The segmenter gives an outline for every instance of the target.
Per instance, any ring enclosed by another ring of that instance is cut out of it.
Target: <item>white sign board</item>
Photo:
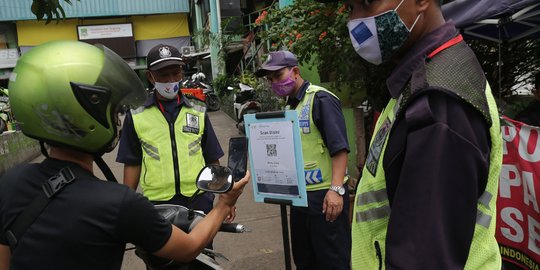
[[[126,23],[124,24],[118,24],[96,25],[86,25],[78,26],[78,32],[79,40],[104,39],[108,38],[129,37],[133,37],[132,24],[130,23]]]
[[[248,138],[248,145],[255,201],[258,202],[266,202],[270,200],[285,202],[286,201],[295,206],[307,206],[307,196],[305,184],[305,175],[301,141],[298,120],[298,116],[296,111],[286,111],[284,112],[270,112],[244,115],[244,119],[246,126],[246,135]]]

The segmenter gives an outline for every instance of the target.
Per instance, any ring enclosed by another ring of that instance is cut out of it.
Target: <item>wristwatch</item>
[[[345,193],[345,188],[343,186],[339,186],[331,185],[330,190],[334,191],[335,192],[341,196],[343,196]]]

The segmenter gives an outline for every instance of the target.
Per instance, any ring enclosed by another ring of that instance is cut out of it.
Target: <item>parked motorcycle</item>
[[[255,89],[248,85],[243,84],[239,82],[239,90],[233,94],[234,104],[233,102],[234,111],[237,123],[236,125],[238,129],[241,134],[245,134],[244,115],[248,114],[252,114],[256,113],[261,112],[261,104],[258,100],[256,96]],[[232,91],[235,89],[232,87],[227,87],[228,90]]]
[[[207,83],[205,74],[201,72],[195,72],[191,77],[191,78],[182,82],[182,86],[181,90],[184,95],[192,95],[201,100],[204,101],[209,111],[216,111],[220,109],[221,103],[219,98],[210,84]]]
[[[0,87],[0,134],[8,130],[8,123],[13,122],[13,118],[11,112],[9,101],[8,90]]]
[[[155,256],[137,247],[136,250],[136,255],[140,257],[145,263],[148,270],[182,270],[195,269],[199,270],[212,269],[217,270],[222,269],[216,259],[217,258],[228,260],[225,256],[211,249],[206,248],[198,255],[194,261],[184,263]],[[216,165],[210,165],[203,168],[199,174],[197,181],[198,191],[193,195],[192,199],[201,191],[216,193],[223,193],[229,191],[233,187],[232,171],[227,167]],[[205,217],[204,212],[177,205],[164,204],[155,206],[159,213],[177,227],[188,233]],[[236,223],[222,223],[220,230],[221,232],[238,233],[242,233],[248,231],[243,225]]]

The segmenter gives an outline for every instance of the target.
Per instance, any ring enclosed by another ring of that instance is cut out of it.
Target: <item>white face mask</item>
[[[405,42],[408,38],[410,33],[421,15],[419,14],[412,26],[408,28],[398,15],[397,10],[403,2],[402,0],[396,8],[371,17],[361,18],[350,20],[347,25],[349,30],[350,38],[354,48],[357,53],[368,62],[378,65],[390,59],[393,55]]]
[[[179,83],[180,85],[180,81],[176,82],[162,83],[155,81],[154,84],[155,89],[156,89],[161,96],[165,98],[170,100],[175,99],[177,95],[180,88]]]

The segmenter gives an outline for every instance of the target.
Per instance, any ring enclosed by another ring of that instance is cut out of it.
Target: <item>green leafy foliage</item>
[[[256,97],[261,102],[261,111],[272,111],[281,110],[285,105],[285,100],[279,97],[272,93],[271,89],[270,84],[267,80],[261,78],[257,78],[254,74],[248,71],[244,71],[238,78],[238,81],[243,84],[249,85],[255,89]]]
[[[54,19],[56,19],[57,24],[61,19],[65,19],[66,15],[64,9],[60,4],[60,0],[33,0],[31,7],[32,13],[36,16],[37,20],[41,20],[46,17],[46,24],[50,23]],[[72,0],[62,0],[71,6]],[[79,1],[81,0],[76,0]]]
[[[540,43],[538,39],[529,39],[525,38],[511,43],[501,43],[500,50],[497,43],[486,40],[472,40],[468,42],[475,53],[485,73],[486,77],[490,84],[494,95],[503,99],[508,99],[513,95],[512,88],[518,86],[524,85],[527,83],[533,83],[533,77],[536,72],[540,72]],[[499,59],[499,51],[500,53],[502,62],[501,71],[501,86],[499,90],[499,66],[496,64]]]
[[[262,111],[274,111],[282,109],[284,107],[285,103],[284,99],[277,97],[271,92],[269,84],[263,79],[258,78],[252,73],[248,71],[244,71],[240,76],[233,77],[225,75],[220,75],[215,78],[212,84],[217,91],[219,96],[221,97],[221,110],[228,114],[231,118],[235,119],[233,107],[233,94],[240,92],[239,83],[252,86],[255,90],[256,99],[260,101]],[[232,87],[234,90],[227,90],[227,87]]]

